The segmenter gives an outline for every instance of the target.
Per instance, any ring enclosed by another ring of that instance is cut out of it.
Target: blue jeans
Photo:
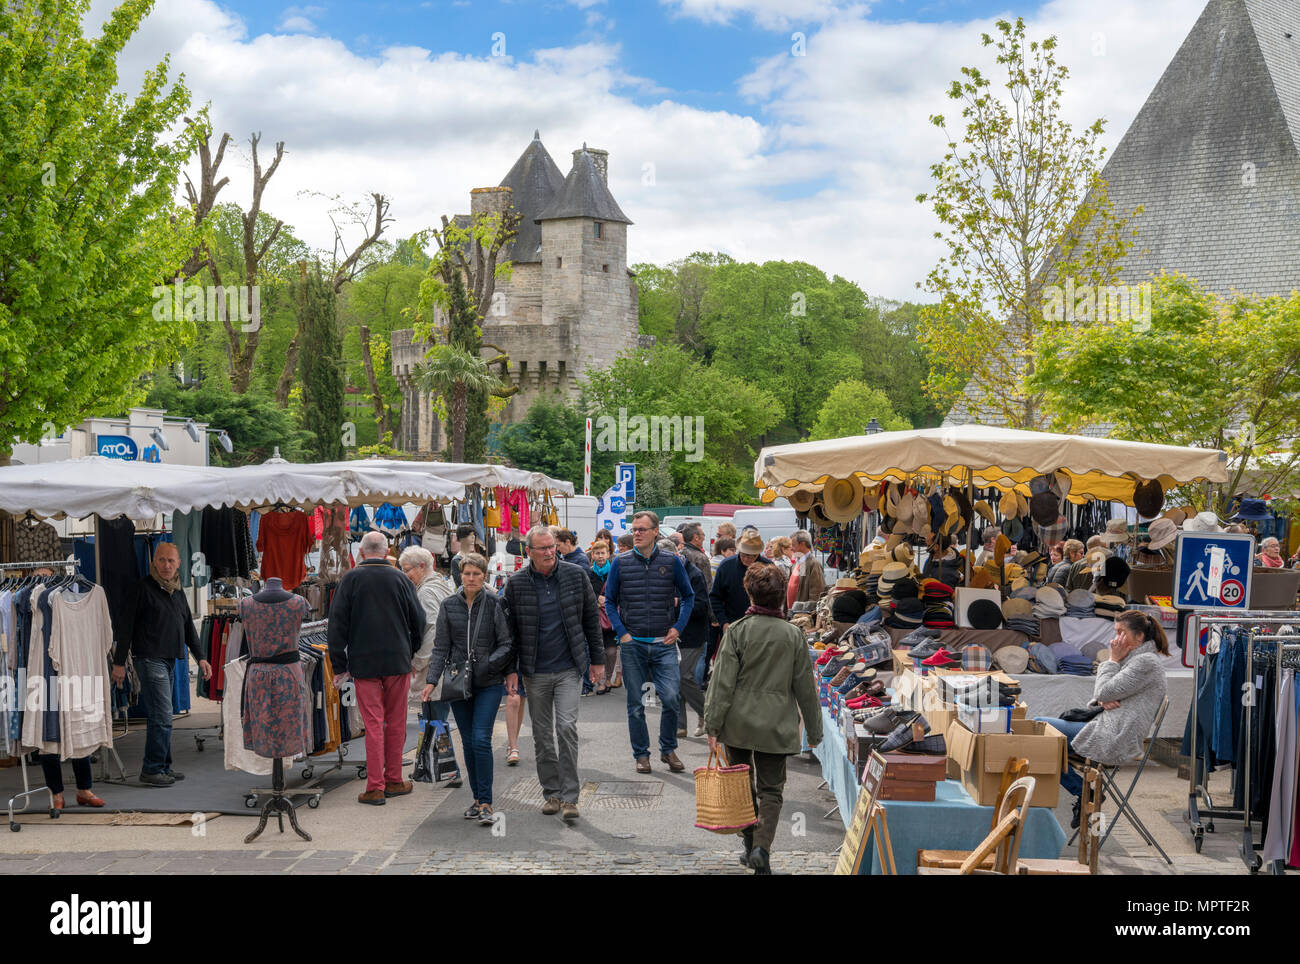
[[[156,774],[170,771],[172,766],[171,739],[173,716],[172,696],[173,682],[172,670],[176,660],[146,658],[133,660],[141,685],[141,698],[146,714],[147,723],[144,755],[141,774]]]
[[[1057,718],[1039,717],[1037,721],[1049,723],[1060,732],[1067,737],[1067,745],[1072,749],[1074,739],[1087,724],[1083,722],[1068,722]],[[1081,794],[1083,783],[1081,775],[1068,766],[1060,779],[1060,785],[1070,793],[1078,798]]]
[[[505,693],[503,683],[475,690],[469,700],[456,700],[450,705],[460,731],[465,763],[465,769],[474,798],[478,803],[492,804],[493,764],[491,740],[496,715]]]
[[[673,753],[678,746],[677,735],[680,695],[680,677],[677,646],[633,641],[621,643],[622,666],[627,695],[628,725],[634,758],[649,757],[649,737],[643,700],[650,693],[647,684],[651,683],[661,704],[659,744],[661,754]]]

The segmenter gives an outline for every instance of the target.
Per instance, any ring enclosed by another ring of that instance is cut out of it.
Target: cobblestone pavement
[[[640,874],[644,875],[681,874],[724,874],[749,875],[751,871],[739,865],[737,848],[728,851],[710,852],[651,853],[634,855],[603,852],[572,852],[562,853],[530,852],[491,854],[458,851],[436,852],[415,872],[422,875],[463,874]],[[776,874],[830,874],[834,867],[837,855],[811,852],[782,853],[772,856],[773,869]]]

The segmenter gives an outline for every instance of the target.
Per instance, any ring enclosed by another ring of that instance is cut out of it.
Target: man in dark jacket
[[[621,654],[627,693],[629,735],[638,773],[650,773],[649,736],[645,716],[648,683],[662,704],[659,739],[661,758],[674,773],[685,769],[676,754],[681,682],[677,642],[693,614],[695,593],[680,557],[658,548],[658,517],[651,511],[636,512],[631,529],[634,541],[633,551],[620,553],[612,565],[605,586],[606,612],[621,643]]]
[[[699,727],[696,735],[703,735],[704,725],[704,692],[695,673],[708,645],[710,625],[712,618],[705,576],[693,562],[682,558],[695,595],[689,620],[680,640],[680,688],[681,700],[697,712],[699,719]],[[683,708],[680,714],[678,737],[686,735],[688,721],[686,712]]]
[[[364,804],[383,805],[386,797],[411,793],[412,783],[401,775],[412,658],[420,648],[426,625],[424,610],[409,579],[386,561],[388,542],[382,534],[373,532],[364,535],[359,546],[360,564],[343,575],[332,601],[328,629],[329,652],[336,688],[351,678],[354,682],[358,707],[365,724],[367,788],[357,799]]]
[[[212,678],[211,667],[200,647],[189,606],[178,578],[180,562],[177,546],[164,542],[156,548],[150,573],[137,584],[131,599],[128,637],[119,641],[113,656],[112,681],[120,686],[126,677],[125,665],[128,655],[132,657],[141,685],[141,695],[147,717],[144,755],[140,777],[141,782],[153,786],[170,786],[184,776],[172,770],[171,739],[173,716],[172,694],[174,661],[185,657],[187,648],[194,657],[205,680]]]
[[[556,558],[556,539],[547,526],[536,526],[528,532],[525,542],[530,565],[511,576],[503,591],[511,634],[518,648],[518,668],[524,679],[535,746],[536,764],[545,802],[541,812],[548,814],[560,813],[567,822],[578,818],[577,722],[581,677],[589,673],[594,684],[604,678],[604,648],[596,598],[586,571]]]
[[[680,530],[684,540],[684,544],[680,554],[683,559],[700,569],[705,581],[706,593],[712,588],[713,572],[709,557],[704,550],[704,535],[703,526],[698,522],[685,524]]]
[[[773,565],[772,561],[762,556],[763,541],[757,530],[747,530],[740,536],[737,555],[725,560],[716,570],[710,594],[710,602],[714,616],[723,634],[729,624],[744,615],[750,604],[750,599],[744,587],[744,576],[749,567],[756,562]]]

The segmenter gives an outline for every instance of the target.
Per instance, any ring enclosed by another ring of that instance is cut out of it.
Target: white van
[[[765,545],[772,539],[781,536],[788,537],[800,528],[794,508],[765,507],[737,510],[732,519],[738,533],[748,526],[757,527]]]
[[[704,550],[711,558],[715,553],[714,544],[717,538],[717,530],[720,524],[730,520],[724,516],[680,515],[670,515],[660,521],[660,532],[662,537],[677,530],[678,526],[687,523],[697,523],[702,526],[704,537]]]

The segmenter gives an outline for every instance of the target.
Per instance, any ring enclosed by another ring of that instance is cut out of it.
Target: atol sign
[[[97,455],[125,460],[137,460],[139,455],[137,443],[130,436],[118,435],[99,435],[97,439]]]

